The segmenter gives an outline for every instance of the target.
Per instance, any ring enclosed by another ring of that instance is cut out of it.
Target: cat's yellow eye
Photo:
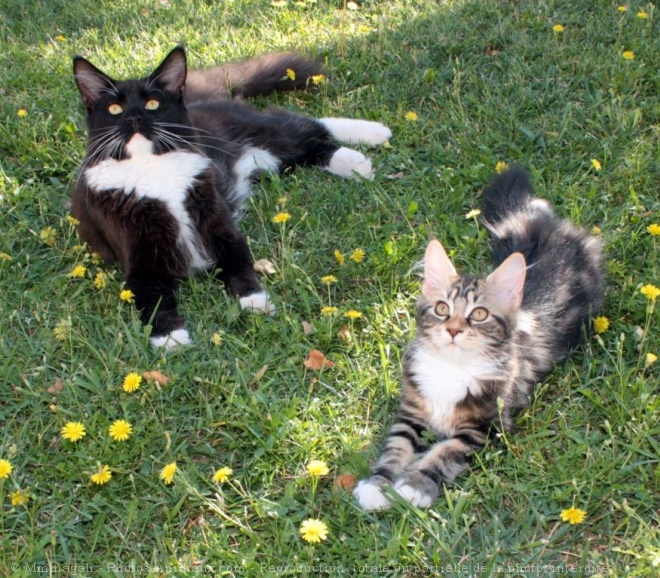
[[[440,317],[445,317],[449,316],[450,312],[450,309],[448,304],[442,301],[440,301],[436,303],[435,308],[434,310],[436,315]]]
[[[122,106],[116,103],[111,103],[107,108],[108,112],[113,115],[117,115],[122,114],[123,110]]]
[[[159,100],[155,99],[151,99],[147,100],[145,104],[145,108],[152,111],[156,110],[159,108],[160,104]]]
[[[483,307],[477,307],[473,309],[469,316],[471,320],[478,322],[486,320],[489,315],[489,313],[487,309]]]

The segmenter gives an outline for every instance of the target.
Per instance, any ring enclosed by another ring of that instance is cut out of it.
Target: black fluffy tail
[[[322,67],[320,63],[295,53],[271,53],[257,57],[200,70],[189,71],[186,82],[185,100],[189,104],[199,101],[215,101],[232,97],[240,97],[247,98],[262,95],[267,95],[275,91],[286,91],[303,89],[310,85],[312,76],[321,74]]]
[[[529,173],[522,167],[514,166],[493,179],[484,194],[482,214],[484,220],[489,226],[494,227],[509,216],[525,208],[532,198],[533,190]]]

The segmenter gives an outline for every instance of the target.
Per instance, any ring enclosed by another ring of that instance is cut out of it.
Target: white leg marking
[[[391,505],[381,491],[381,486],[372,483],[368,480],[361,480],[353,490],[353,495],[362,509],[370,511],[371,510],[384,510],[390,508]]]
[[[332,156],[329,163],[324,169],[331,173],[346,178],[355,178],[355,173],[369,180],[373,180],[374,176],[374,172],[371,161],[363,154],[355,150],[344,147],[340,147]]]
[[[249,309],[256,313],[265,313],[271,315],[275,315],[275,308],[270,299],[268,294],[264,291],[260,291],[240,298],[239,300],[241,308],[245,309]]]
[[[413,505],[419,508],[428,508],[433,502],[433,498],[430,496],[423,493],[402,481],[399,481],[394,486],[394,490],[401,496]]]
[[[349,144],[364,144],[374,146],[380,145],[386,142],[392,135],[391,130],[379,122],[342,118],[323,118],[318,120],[328,129],[332,136],[341,142]]]
[[[232,197],[242,204],[250,196],[250,183],[251,179],[257,172],[262,171],[270,172],[278,170],[280,163],[279,159],[271,153],[263,149],[255,147],[248,147],[234,165],[233,169],[236,181]]]
[[[181,328],[174,330],[168,334],[163,336],[151,337],[150,341],[153,347],[156,348],[164,347],[167,352],[181,345],[190,345],[192,342],[189,334],[186,329]]]

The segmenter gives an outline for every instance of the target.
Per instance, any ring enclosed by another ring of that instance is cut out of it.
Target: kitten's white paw
[[[268,295],[265,291],[260,291],[240,298],[239,302],[242,309],[249,309],[256,313],[265,313],[270,315],[274,315],[276,310]]]
[[[372,146],[383,145],[392,135],[391,130],[383,124],[376,122],[356,119],[340,118],[323,118],[318,120],[327,128],[334,138],[341,142],[349,144],[364,144]]]
[[[370,511],[375,510],[383,510],[388,509],[391,505],[381,491],[382,487],[367,480],[361,480],[353,490],[353,495],[362,509]]]
[[[190,345],[192,342],[189,334],[187,330],[183,328],[174,330],[167,335],[152,337],[150,339],[152,346],[157,349],[163,347],[168,351],[169,351],[181,345]]]
[[[395,484],[393,488],[399,495],[413,505],[419,508],[428,508],[433,503],[434,498],[416,489],[409,485],[404,481],[400,481]]]
[[[340,147],[332,156],[326,170],[331,173],[344,178],[351,178],[355,177],[355,173],[369,180],[373,180],[374,174],[371,161],[364,155],[358,151],[344,147]]]

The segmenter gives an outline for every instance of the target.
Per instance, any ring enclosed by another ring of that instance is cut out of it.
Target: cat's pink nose
[[[458,334],[462,332],[462,330],[457,328],[447,328],[447,331],[451,336],[453,338]]]

